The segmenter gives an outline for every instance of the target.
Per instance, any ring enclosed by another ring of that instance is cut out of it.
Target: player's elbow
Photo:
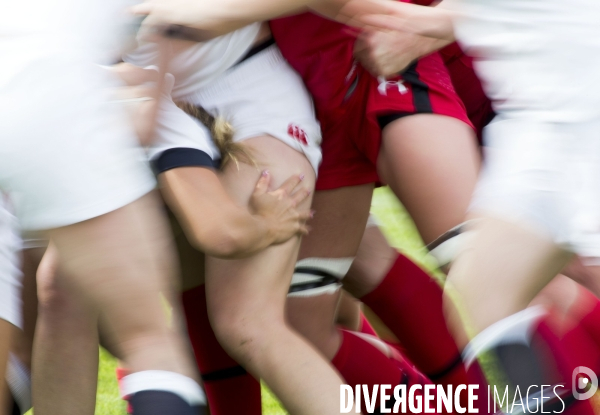
[[[244,244],[239,236],[236,232],[225,232],[216,239],[212,245],[211,254],[213,256],[225,259],[233,259],[242,257],[245,250]]]
[[[198,249],[211,256],[226,259],[232,259],[241,257],[246,250],[246,246],[243,235],[238,229],[225,223],[209,225],[202,226],[202,229],[193,230],[194,236],[191,243]]]

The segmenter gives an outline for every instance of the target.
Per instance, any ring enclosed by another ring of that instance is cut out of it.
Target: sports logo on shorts
[[[307,135],[303,129],[302,129],[298,126],[296,124],[290,123],[288,127],[288,134],[296,140],[305,145],[308,145]]]
[[[381,76],[377,78],[379,83],[378,92],[382,95],[387,95],[387,89],[390,87],[397,87],[399,94],[404,94],[408,92],[407,87],[403,83],[402,79],[394,81],[389,81]]]

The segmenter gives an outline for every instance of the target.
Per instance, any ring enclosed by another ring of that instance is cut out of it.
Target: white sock
[[[191,406],[195,406],[206,405],[206,399],[203,391],[197,382],[190,378],[174,372],[155,370],[150,370],[133,373],[122,378],[122,388],[121,393],[123,398],[134,395],[135,393],[145,391],[160,391],[169,392],[177,395],[187,402]]]

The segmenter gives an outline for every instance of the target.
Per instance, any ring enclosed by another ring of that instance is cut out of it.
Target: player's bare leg
[[[7,362],[10,348],[13,331],[17,329],[12,324],[5,320],[0,319],[0,373],[6,373]],[[0,414],[5,415],[3,414],[9,415],[12,408],[9,407],[11,402],[9,398],[8,388],[6,383],[5,376],[0,376]]]
[[[80,415],[93,414],[95,410],[98,362],[98,310],[81,297],[70,287],[68,279],[60,273],[58,253],[52,244],[48,249],[38,269],[39,313],[33,358],[35,369],[33,373],[33,400],[36,413],[46,415],[58,414],[65,415]]]
[[[432,114],[417,114],[401,118],[391,123],[382,131],[382,145],[378,162],[378,169],[382,178],[390,187],[408,211],[425,243],[429,243],[450,229],[464,221],[479,172],[480,159],[475,134],[467,124],[454,118]]]
[[[256,376],[260,376],[281,400],[288,411],[293,414],[339,414],[339,390],[342,381],[329,364],[301,337],[288,326],[284,314],[285,302],[301,239],[297,237],[281,245],[272,246],[249,258],[237,260],[223,260],[207,257],[206,285],[209,314],[215,334],[229,354]],[[262,165],[268,168],[276,186],[292,174],[306,174],[305,184],[313,187],[315,178],[313,170],[305,156],[272,137],[265,136],[249,139],[243,143],[251,147]],[[237,169],[233,162],[223,172],[223,182],[233,198],[243,205],[247,204],[260,171],[251,166],[241,165]],[[307,206],[311,201],[305,200]],[[306,382],[309,377],[312,381]]]
[[[319,191],[315,194],[312,207],[316,212],[315,216],[311,222],[312,231],[304,238],[300,250],[299,259],[310,258],[351,258],[355,256],[363,235],[369,212],[373,190],[373,183],[367,185],[343,187],[335,190]],[[287,311],[291,324],[316,346],[327,358],[332,359],[338,351],[341,340],[339,333],[334,324],[339,295],[339,291],[332,294],[325,294],[303,297],[289,297],[287,303]]]
[[[190,357],[182,348],[179,339],[178,327],[170,327],[167,315],[160,293],[165,287],[165,276],[173,274],[173,263],[171,243],[164,220],[160,216],[158,205],[154,195],[148,195],[120,209],[90,220],[50,231],[49,235],[56,245],[60,256],[61,268],[83,298],[102,311],[107,322],[105,331],[132,372],[155,370],[177,373],[193,379],[197,377]]]
[[[512,222],[492,217],[479,218],[473,228],[473,237],[452,265],[447,282],[447,289],[460,302],[460,311],[471,335],[475,335],[493,323],[524,309],[550,280],[556,276],[573,256],[557,246],[553,241],[526,224],[521,226]],[[459,318],[454,314],[454,320]]]

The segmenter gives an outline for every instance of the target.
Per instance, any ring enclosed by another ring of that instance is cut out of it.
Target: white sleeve
[[[158,113],[155,137],[153,144],[147,150],[150,159],[154,162],[160,159],[167,153],[172,155],[174,151],[168,152],[170,150],[179,149],[179,153],[177,165],[172,165],[173,161],[169,163],[169,168],[180,167],[188,165],[206,165],[198,156],[182,156],[183,152],[197,154],[201,152],[208,156],[212,162],[220,160],[220,154],[213,142],[209,131],[200,121],[187,114],[174,103],[171,98],[163,96]],[[168,168],[158,168],[159,171],[163,171]]]

